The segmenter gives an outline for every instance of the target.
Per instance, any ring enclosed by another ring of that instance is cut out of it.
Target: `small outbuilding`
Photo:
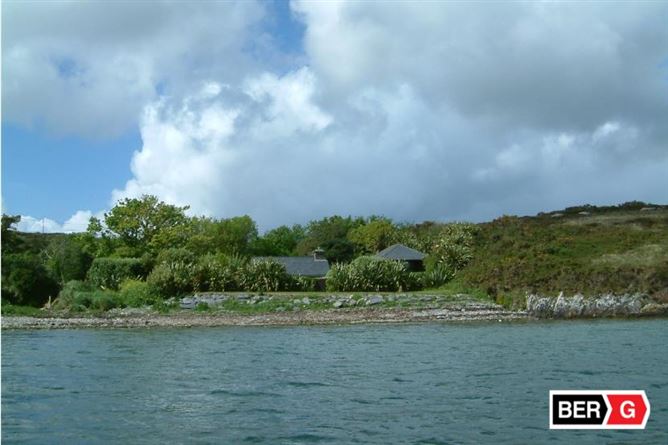
[[[376,256],[383,259],[396,260],[406,263],[409,270],[417,272],[424,270],[424,261],[426,254],[401,244],[394,244],[379,252]]]

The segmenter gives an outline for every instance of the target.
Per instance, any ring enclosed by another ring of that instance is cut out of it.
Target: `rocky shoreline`
[[[509,311],[499,306],[486,304],[467,304],[459,307],[449,308],[417,308],[413,309],[393,308],[363,308],[312,310],[289,312],[277,312],[247,315],[228,313],[205,314],[184,310],[165,315],[154,313],[138,313],[137,311],[109,313],[98,317],[20,317],[12,316],[2,317],[2,329],[59,329],[82,328],[139,328],[172,327],[259,326],[322,325],[377,323],[394,323],[440,321],[446,322],[451,321],[463,322],[474,321],[503,321],[522,320],[527,318],[526,312]]]
[[[272,296],[222,295],[217,294],[192,296],[173,302],[181,308],[165,314],[149,309],[113,309],[102,314],[82,314],[46,311],[38,316],[1,316],[1,329],[65,329],[88,328],[122,328],[252,326],[337,325],[375,323],[505,321],[548,319],[576,319],[621,317],[632,318],[651,316],[668,317],[668,303],[660,302],[644,294],[585,296],[581,295],[567,296],[561,294],[557,296],[527,295],[526,310],[509,310],[490,301],[470,300],[464,294],[447,297],[435,295],[372,295],[348,296],[336,295],[321,297]],[[223,309],[221,305],[229,301],[248,307],[258,307],[264,304],[281,304],[270,309],[249,313]],[[400,302],[411,304],[407,307],[386,305]],[[202,305],[208,309],[204,311],[194,310]]]
[[[668,303],[661,303],[656,301],[644,294],[611,295],[611,294],[588,297],[578,294],[571,296],[566,296],[562,293],[556,297],[533,295],[527,296],[526,309],[528,315],[538,318],[561,319],[584,318],[615,317],[668,316]]]

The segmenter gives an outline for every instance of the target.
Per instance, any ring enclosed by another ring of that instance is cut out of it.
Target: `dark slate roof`
[[[423,260],[426,256],[425,254],[401,244],[395,244],[388,247],[377,254],[377,256],[383,258],[387,259],[408,261]]]
[[[285,257],[273,256],[271,257],[255,257],[254,260],[272,260],[281,264],[285,267],[288,274],[293,275],[312,277],[324,277],[329,270],[329,265],[327,259],[315,260],[313,256],[297,257]]]

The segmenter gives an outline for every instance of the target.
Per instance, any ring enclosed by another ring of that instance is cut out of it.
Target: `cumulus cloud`
[[[263,17],[264,11],[255,1],[237,2],[163,2],[43,2],[38,5],[30,2],[9,2],[3,5],[2,73],[3,79],[3,119],[25,125],[42,124],[56,134],[72,134],[98,138],[117,135],[135,126],[144,106],[166,92],[174,97],[190,91],[193,83],[212,77],[237,81],[254,69],[255,63],[243,50],[250,38],[249,33]]]
[[[261,12],[235,5],[239,11],[232,22],[242,30],[229,43],[225,34],[205,36],[225,42],[216,54],[235,54],[228,64],[205,60],[198,32],[177,44],[177,57],[171,50],[157,58],[148,49],[146,78],[153,91],[140,87],[133,108],[143,105],[139,125],[143,143],[131,160],[132,179],[113,193],[110,205],[124,197],[152,193],[173,204],[192,205],[191,212],[223,217],[249,213],[264,228],[333,214],[383,214],[401,220],[436,219],[486,219],[505,213],[529,213],[581,203],[616,203],[627,200],[666,201],[668,186],[668,99],[668,7],[660,2],[627,4],[601,2],[586,4],[548,2],[476,4],[395,2],[392,7],[372,2],[291,2],[292,10],[305,28],[303,62],[287,70],[266,65],[243,52],[244,42]],[[157,59],[177,73],[168,79],[180,87],[179,94],[157,94],[155,86]],[[159,41],[173,17],[147,18],[155,42]],[[197,62],[180,69],[175,65],[191,50]],[[21,48],[12,48],[9,57],[21,57]],[[184,72],[194,66],[198,68],[191,77]]]
[[[95,215],[90,211],[86,210],[79,210],[64,223],[60,224],[48,218],[43,218],[39,219],[28,215],[21,215],[21,220],[16,226],[17,230],[24,232],[62,233],[74,233],[86,231],[90,218],[94,216],[101,217],[102,211]]]

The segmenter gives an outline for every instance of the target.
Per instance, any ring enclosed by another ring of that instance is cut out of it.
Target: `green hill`
[[[560,291],[585,294],[646,292],[661,300],[668,299],[668,207],[637,202],[632,202],[616,206],[603,207],[580,206],[530,217],[504,216],[491,222],[479,224],[474,249],[473,260],[460,274],[457,281],[468,286],[480,288],[501,302],[507,304],[522,300],[526,292],[556,293]]]

